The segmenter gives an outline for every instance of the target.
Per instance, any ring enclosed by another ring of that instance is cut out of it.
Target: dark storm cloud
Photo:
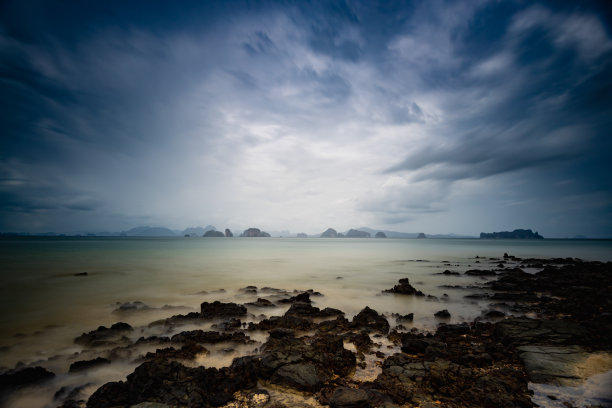
[[[610,218],[611,167],[609,130],[612,124],[612,40],[609,11],[602,2],[492,2],[372,2],[368,1],[280,2],[80,2],[10,1],[0,4],[0,229],[83,229],[96,219],[95,229],[122,230],[144,220],[178,228],[191,224],[249,223],[258,219],[276,229],[309,227],[316,218],[319,223],[402,224],[397,228],[454,228],[452,219],[478,220],[483,211],[471,209],[468,194],[505,193],[503,202],[524,210],[512,220],[537,219],[534,208],[555,198],[560,219],[581,217],[575,204],[582,197],[600,203],[589,209],[592,218]],[[529,181],[501,191],[496,183],[519,175]],[[602,222],[596,233],[606,235],[612,226]]]

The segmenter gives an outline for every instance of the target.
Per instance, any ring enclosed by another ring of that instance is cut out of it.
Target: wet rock
[[[435,317],[444,319],[452,317],[446,308],[435,313],[434,314]]]
[[[0,394],[9,391],[23,387],[43,382],[44,381],[55,377],[54,373],[49,371],[42,367],[38,366],[34,367],[28,367],[20,369],[16,369],[0,375]]]
[[[278,339],[287,338],[294,338],[296,333],[292,330],[287,328],[277,328],[269,331],[269,336],[272,338]]]
[[[268,379],[273,383],[288,386],[302,391],[313,392],[319,390],[325,382],[335,375],[345,376],[355,367],[356,361],[354,353],[344,348],[342,338],[338,336],[328,335],[320,335],[313,338],[276,338],[271,336],[267,342],[262,346],[262,350],[260,374],[264,379]]]
[[[491,319],[498,319],[503,318],[507,315],[505,313],[497,310],[490,310],[486,312],[485,311],[484,315],[486,318]]]
[[[222,333],[214,331],[193,330],[191,331],[185,331],[171,337],[171,341],[181,343],[190,343],[194,342],[198,343],[213,344],[224,342],[231,342],[245,344],[252,343],[252,340],[242,332]]]
[[[421,296],[425,296],[424,293],[414,288],[409,282],[409,278],[400,279],[398,285],[396,285],[391,289],[384,290],[383,293],[390,293],[410,295]]]
[[[155,353],[147,353],[144,359],[149,360],[161,358],[168,359],[191,360],[195,359],[197,355],[208,354],[208,350],[204,347],[198,344],[194,343],[190,343],[183,346],[178,350],[173,347],[170,347],[161,349],[157,349]]]
[[[130,374],[125,382],[114,382],[108,383],[99,388],[89,399],[87,403],[87,408],[99,408],[119,406],[130,406],[144,402],[152,402],[166,404],[172,406],[182,406],[205,407],[222,405],[234,399],[233,394],[237,391],[254,387],[257,382],[253,360],[243,359],[234,359],[232,366],[219,369],[199,367],[191,368],[174,361],[156,360],[143,363]]]
[[[201,314],[197,312],[191,312],[184,315],[174,315],[168,318],[159,320],[152,322],[148,325],[149,327],[164,326],[173,326],[177,325],[195,323],[202,322],[203,318]]]
[[[370,337],[366,331],[359,331],[361,332],[348,334],[345,338],[353,344],[359,352],[365,353],[368,352],[373,343]]]
[[[261,308],[264,308],[275,307],[274,303],[266,299],[262,298],[258,298],[256,302],[253,302],[247,303],[244,305],[257,307]]]
[[[402,315],[398,315],[396,319],[398,323],[401,322],[412,322],[414,318],[414,314],[412,313],[408,313],[410,314]]]
[[[73,340],[77,344],[94,347],[107,345],[126,333],[132,332],[133,328],[129,324],[122,322],[114,323],[110,328],[104,326],[100,326],[95,330],[81,335]]]
[[[257,294],[257,287],[252,285],[247,286],[247,287],[239,289],[241,292],[249,294]]]
[[[241,323],[240,319],[235,318],[231,318],[212,325],[211,328],[223,331],[229,331],[240,328],[242,323]]]
[[[495,334],[498,339],[505,344],[519,345],[538,344],[580,344],[588,341],[589,334],[587,330],[578,323],[568,320],[540,320],[525,318],[510,318],[496,324]]]
[[[385,334],[389,332],[390,326],[387,320],[384,316],[380,315],[374,310],[366,306],[363,310],[358,313],[352,320],[351,327],[356,328],[360,328],[373,331],[377,331]]]
[[[311,303],[310,294],[311,293],[305,292],[304,292],[292,297],[288,299],[283,299],[279,300],[279,303],[293,303],[297,302],[304,303]]]
[[[460,273],[455,271],[446,270],[441,274],[448,275],[460,275]]]
[[[303,331],[310,330],[316,326],[311,319],[306,317],[301,317],[293,315],[284,315],[282,316],[273,316],[267,319],[264,319],[257,323],[250,322],[248,326],[248,330],[269,330],[279,328],[285,328]]]
[[[492,270],[484,270],[475,269],[471,270],[467,270],[464,274],[471,276],[495,276],[496,272]]]
[[[97,366],[106,365],[112,362],[106,358],[98,357],[95,359],[78,361],[71,364],[69,368],[69,372],[76,372],[86,370]]]
[[[201,316],[206,319],[223,318],[246,316],[248,310],[243,305],[239,305],[235,303],[223,303],[218,301],[212,302],[214,303],[205,302],[201,304]]]
[[[360,389],[341,387],[336,389],[329,401],[330,408],[366,408],[370,407],[369,398],[367,391]]]

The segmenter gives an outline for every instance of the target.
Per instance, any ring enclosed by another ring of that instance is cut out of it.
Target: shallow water
[[[349,319],[367,305],[391,318],[391,313],[414,313],[414,323],[406,326],[433,330],[439,322],[432,316],[437,310],[448,309],[451,314],[450,322],[470,321],[480,315],[487,303],[463,299],[465,295],[476,291],[439,287],[443,285],[467,285],[480,284],[487,279],[477,277],[440,275],[446,269],[461,272],[474,268],[491,269],[499,262],[487,258],[501,258],[505,252],[522,258],[578,257],[587,260],[612,260],[612,241],[581,241],[561,240],[527,241],[460,239],[305,239],[101,238],[32,238],[0,240],[0,306],[4,312],[0,316],[0,367],[13,368],[19,362],[42,365],[61,375],[52,384],[57,388],[38,394],[51,395],[61,386],[73,382],[100,384],[105,381],[122,379],[136,365],[115,363],[108,367],[88,372],[86,378],[66,373],[72,355],[83,349],[72,342],[74,338],[101,325],[109,326],[120,320],[135,326],[134,340],[143,335],[169,335],[146,325],[154,320],[198,310],[201,302],[215,300],[245,303],[270,294],[246,294],[239,290],[248,285],[296,290],[313,289],[322,293],[323,297],[313,297],[316,306],[343,309]],[[416,288],[439,299],[435,301],[407,296],[383,295],[381,291],[392,287],[405,276]],[[249,351],[244,347],[229,353],[212,353],[197,361],[204,366],[224,366],[235,356]],[[250,320],[259,320],[258,314],[277,315],[284,313],[286,306],[270,310],[249,308]],[[120,303],[142,301],[149,308],[135,311],[116,311]],[[74,276],[85,272],[87,276]]]

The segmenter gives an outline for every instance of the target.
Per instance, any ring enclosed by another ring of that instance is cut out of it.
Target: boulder
[[[74,343],[82,345],[92,347],[102,346],[114,343],[121,336],[134,330],[129,324],[122,322],[114,323],[110,328],[104,326],[100,326],[95,330],[83,334],[74,339]]]
[[[247,313],[247,309],[243,305],[239,305],[235,303],[223,303],[218,301],[212,302],[214,303],[205,302],[201,304],[201,316],[207,319],[224,318],[245,316]]]
[[[335,408],[366,408],[370,407],[369,398],[368,394],[365,390],[345,387],[340,387],[335,390],[330,399],[329,402],[330,407]]]
[[[373,331],[377,331],[385,334],[389,332],[390,326],[386,318],[367,306],[353,318],[351,325],[354,328],[359,328],[368,330]]]
[[[409,282],[409,278],[400,279],[398,285],[396,285],[391,289],[384,290],[383,293],[390,293],[410,295],[421,296],[425,296],[424,293],[414,288]]]

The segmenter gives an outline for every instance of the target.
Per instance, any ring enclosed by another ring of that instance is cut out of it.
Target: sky
[[[612,237],[612,14],[605,1],[280,1],[55,1],[7,0],[0,2],[0,231],[36,232],[123,231],[142,224],[177,229],[208,224],[240,230],[249,227],[315,234],[331,227],[341,231],[365,226],[396,231],[464,234],[530,228],[546,237]]]

